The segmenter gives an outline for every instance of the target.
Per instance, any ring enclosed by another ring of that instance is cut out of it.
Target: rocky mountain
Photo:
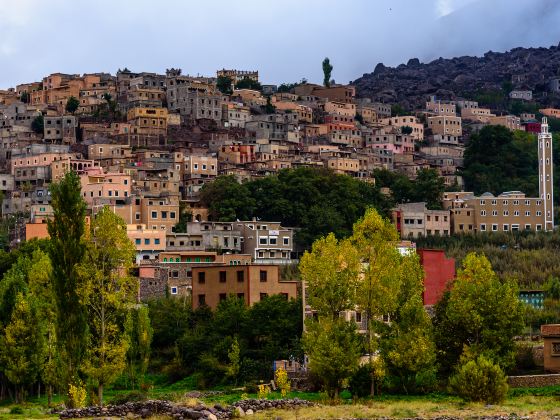
[[[536,98],[542,104],[560,105],[560,98],[547,92],[550,79],[560,74],[560,45],[547,48],[517,48],[502,53],[489,51],[481,57],[465,56],[448,59],[440,58],[428,63],[422,63],[416,58],[410,59],[407,64],[402,64],[394,68],[388,67],[379,62],[372,73],[366,74],[351,83],[356,86],[357,96],[385,103],[398,103],[408,110],[422,108],[429,95],[435,95],[440,99],[453,100],[459,98],[471,99],[483,91],[507,91],[513,89],[532,89]]]

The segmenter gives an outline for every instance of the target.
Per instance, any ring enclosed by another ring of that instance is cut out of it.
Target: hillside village
[[[158,370],[175,379],[200,374],[198,386],[212,387],[222,376],[236,386],[238,379],[251,381],[268,376],[271,362],[295,375],[307,370],[309,349],[332,341],[356,360],[323,387],[334,400],[360,366],[374,366],[374,356],[392,354],[386,366],[365,374],[373,396],[381,386],[400,392],[435,390],[436,374],[450,376],[462,362],[471,336],[467,325],[453,324],[459,340],[440,332],[449,327],[448,308],[461,312],[458,302],[472,298],[466,285],[460,299],[449,293],[454,280],[458,289],[479,275],[485,299],[495,290],[507,330],[493,361],[475,358],[477,364],[494,363],[505,371],[516,371],[513,338],[525,333],[522,302],[533,310],[550,309],[550,285],[520,291],[513,278],[498,279],[486,257],[470,254],[458,262],[439,247],[426,246],[432,240],[497,235],[554,235],[554,134],[560,125],[560,78],[548,71],[535,76],[516,67],[499,72],[498,79],[476,84],[458,73],[448,90],[444,79],[434,82],[431,67],[442,65],[442,59],[425,65],[415,60],[391,70],[379,64],[373,73],[346,85],[334,83],[329,58],[323,62],[324,84],[308,83],[262,84],[258,70],[221,69],[206,77],[186,75],[174,67],[161,74],[120,69],[116,73],[54,74],[0,91],[0,184],[5,285],[17,284],[17,269],[32,284],[33,268],[52,263],[53,279],[75,278],[105,276],[118,285],[115,292],[135,290],[114,313],[130,307],[149,309],[154,325]],[[479,142],[493,136],[521,139],[534,153],[534,194],[516,190],[494,192],[469,190],[471,172],[465,171],[465,154],[471,142]],[[103,404],[103,389],[118,379],[69,366],[69,378],[90,377],[90,402]],[[149,356],[139,356],[142,343],[139,337],[133,364],[120,366],[120,372],[147,372]],[[49,387],[49,405],[54,383],[38,377],[14,389],[16,401],[37,384]],[[556,352],[557,325],[542,329],[546,348]],[[560,369],[554,355],[546,352],[538,369],[556,373]],[[311,322],[325,318],[338,336],[326,338]],[[456,67],[468,72],[463,62],[487,63],[495,53],[479,58],[454,58]],[[399,364],[397,354],[406,354],[411,342],[418,365]],[[117,324],[142,329],[141,312],[134,319],[123,316]],[[369,277],[384,290],[372,292],[357,280]],[[49,328],[64,319],[60,294],[69,282],[57,290],[58,319]],[[535,315],[528,323],[557,322],[556,318]],[[530,67],[534,54],[511,53]],[[105,251],[112,268],[96,267]],[[494,324],[494,306],[485,315],[485,326]],[[332,287],[344,289],[343,296],[326,296]],[[81,407],[78,396],[70,395],[71,406]],[[68,222],[71,214],[83,215],[80,222]],[[79,293],[73,290],[76,306],[83,304]],[[352,332],[337,324],[339,318],[351,326]],[[343,236],[326,235],[340,227]],[[298,342],[305,327],[310,337]],[[78,323],[67,306],[69,322]],[[120,349],[129,357],[129,342]],[[381,382],[388,371],[393,382]],[[67,412],[64,416],[82,416],[82,412]],[[309,197],[295,196],[300,187]],[[14,303],[12,316],[23,309]],[[0,320],[0,327],[8,328],[9,320]],[[239,342],[247,356],[243,365]],[[102,345],[94,357],[104,358]],[[107,225],[124,228],[105,232]],[[278,332],[274,322],[286,321]],[[205,349],[209,336],[217,341]],[[75,191],[77,201],[65,201]],[[268,203],[281,203],[272,212]],[[507,385],[497,393],[504,399]],[[481,339],[480,348],[493,345]],[[242,302],[241,308],[231,301],[232,297]],[[130,379],[139,388],[143,380]]]

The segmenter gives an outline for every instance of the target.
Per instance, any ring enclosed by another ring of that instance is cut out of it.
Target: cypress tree
[[[82,286],[78,268],[84,257],[86,248],[84,241],[86,205],[81,196],[80,180],[76,172],[69,172],[57,183],[53,183],[50,187],[54,216],[48,223],[48,230],[51,240],[49,254],[52,264],[52,278],[55,291],[58,316],[57,331],[59,350],[63,356],[62,360],[66,360],[65,373],[66,386],[78,380],[78,373],[87,348],[88,337],[87,312],[81,298]]]

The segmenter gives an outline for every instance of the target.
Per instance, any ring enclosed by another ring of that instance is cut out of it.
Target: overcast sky
[[[184,74],[214,75],[219,67],[258,70],[263,83],[294,82],[304,77],[317,83],[322,80],[321,62],[327,55],[334,66],[333,77],[337,82],[346,83],[372,71],[378,62],[394,66],[416,56],[422,61],[459,55],[479,55],[489,50],[501,51],[518,46],[556,46],[560,40],[560,1],[553,0],[195,0],[19,0],[0,0],[0,89],[39,79],[50,73],[114,72],[126,66],[133,71],[163,72],[170,67],[181,67]]]

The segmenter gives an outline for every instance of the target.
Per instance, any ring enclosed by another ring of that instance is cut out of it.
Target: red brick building
[[[437,303],[445,290],[448,283],[454,279],[456,274],[455,265],[455,260],[452,258],[446,258],[444,250],[424,249],[418,249],[420,260],[425,272],[423,299],[424,305],[433,305]]]

